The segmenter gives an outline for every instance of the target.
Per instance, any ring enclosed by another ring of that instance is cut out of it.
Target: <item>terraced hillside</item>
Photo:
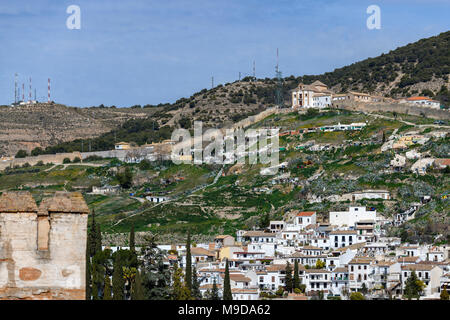
[[[170,162],[127,164],[115,160],[107,159],[86,163],[82,166],[77,163],[52,167],[29,167],[6,170],[0,178],[0,190],[28,189],[38,199],[47,196],[56,190],[84,190],[86,199],[102,226],[102,231],[108,234],[112,244],[121,242],[120,233],[128,232],[133,223],[137,231],[158,233],[173,239],[184,234],[188,228],[194,233],[210,236],[223,233],[232,234],[238,229],[249,229],[256,225],[266,227],[269,219],[280,219],[287,216],[295,209],[316,210],[323,222],[327,220],[329,211],[348,208],[350,201],[332,201],[331,197],[368,189],[384,189],[390,192],[391,200],[359,200],[356,204],[374,208],[386,218],[392,218],[394,214],[406,211],[424,196],[431,196],[431,201],[420,205],[415,219],[400,227],[388,227],[388,234],[424,241],[432,242],[449,236],[450,215],[448,199],[444,197],[450,186],[448,171],[431,166],[423,176],[410,172],[415,159],[408,159],[403,170],[394,170],[391,163],[395,156],[413,150],[421,153],[423,157],[450,158],[449,139],[450,126],[435,125],[433,120],[409,115],[381,113],[368,114],[338,110],[326,110],[319,113],[312,111],[305,114],[291,113],[273,115],[258,123],[254,127],[274,126],[280,127],[281,131],[357,122],[367,123],[362,131],[315,132],[280,137],[280,162],[285,162],[287,167],[274,176],[262,176],[259,171],[267,165],[176,165]],[[132,186],[114,195],[89,195],[90,187],[108,184],[115,185],[120,184],[120,173],[127,169],[132,173]],[[391,138],[413,133],[427,138],[423,144],[415,143],[404,149],[381,151],[381,147]],[[168,196],[171,201],[155,204],[144,200],[144,196],[150,193]],[[311,144],[324,148],[310,149]]]

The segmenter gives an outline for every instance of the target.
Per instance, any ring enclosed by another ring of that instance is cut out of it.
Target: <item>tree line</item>
[[[226,263],[222,296],[215,279],[211,288],[202,295],[196,268],[192,266],[191,243],[190,231],[188,232],[186,244],[186,264],[184,270],[176,263],[172,266],[166,263],[168,257],[166,252],[156,247],[156,236],[150,236],[145,239],[146,245],[142,247],[140,254],[136,251],[134,225],[131,226],[129,241],[129,249],[119,249],[113,253],[111,249],[102,249],[102,238],[100,226],[95,219],[95,211],[88,229],[86,252],[86,300],[222,300],[232,300],[228,259]]]

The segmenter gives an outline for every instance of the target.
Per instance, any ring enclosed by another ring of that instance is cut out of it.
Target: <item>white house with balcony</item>
[[[358,242],[357,237],[357,232],[354,230],[336,230],[329,233],[330,240],[330,245],[332,249],[336,249],[349,246],[356,243],[363,242],[362,240]]]
[[[316,212],[314,211],[310,211],[306,212],[299,212],[294,219],[294,226],[300,227],[300,231],[301,230],[305,229],[308,225],[312,224],[316,224]]]
[[[304,277],[306,287],[305,292],[307,295],[311,295],[316,292],[322,291],[326,294],[330,293],[331,288],[332,278],[332,273],[324,269],[306,269],[305,272],[305,279]]]

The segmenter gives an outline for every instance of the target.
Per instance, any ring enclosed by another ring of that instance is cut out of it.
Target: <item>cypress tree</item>
[[[285,272],[285,290],[289,292],[292,292],[293,284],[292,274],[292,270],[291,266],[289,262],[287,262]]]
[[[91,267],[89,251],[89,241],[87,241],[86,256],[86,273],[85,271],[86,277],[86,282],[85,286],[86,290],[86,300],[91,300]]]
[[[122,263],[119,252],[117,250],[115,259],[113,269],[114,267],[112,280],[113,290],[113,300],[124,300],[124,281]]]
[[[98,277],[97,265],[94,261],[94,263],[92,263],[92,298],[93,300],[97,300],[99,299],[98,288],[98,281],[97,277]]]
[[[190,293],[187,287],[182,283],[183,273],[181,268],[176,264],[174,266],[173,282],[172,287],[172,299],[175,300],[186,300],[190,298]]]
[[[130,251],[135,252],[135,238],[134,223],[132,223],[130,233],[130,240],[129,238],[130,246]]]
[[[300,287],[299,270],[298,260],[295,260],[294,269],[294,277],[293,288],[295,289],[299,289]]]
[[[232,300],[232,295],[230,281],[229,268],[228,263],[228,259],[226,259],[226,263],[224,279],[223,292],[223,300]]]
[[[405,285],[405,295],[410,301],[413,297],[419,299],[422,288],[420,284],[419,285],[420,282],[414,270],[409,277],[407,279]]]
[[[212,292],[211,290],[210,300],[220,300],[218,287],[217,286],[215,278],[213,281]]]
[[[133,285],[132,284],[131,295],[131,299],[134,300],[145,300],[144,287],[143,288],[142,278],[143,278],[140,271],[138,270],[137,270]]]
[[[103,251],[102,250],[102,238],[100,226],[99,224],[96,224],[95,233],[95,253]]]
[[[191,247],[190,249],[191,243],[190,232],[189,230],[187,235],[186,252],[186,258],[185,277],[185,284],[189,291],[192,291],[192,266]]]
[[[88,244],[89,249],[89,253],[90,257],[93,257],[95,255],[97,246],[96,247],[97,242],[96,238],[97,236],[96,231],[97,231],[95,219],[95,210],[92,210],[92,220],[91,225],[89,229],[88,238],[89,246]]]
[[[111,280],[109,276],[105,273],[105,277],[104,282],[105,283],[104,287],[103,300],[112,300],[111,289]]]
[[[193,269],[192,282],[192,287],[191,294],[194,299],[200,299],[202,298],[199,286],[200,285],[197,276],[197,271],[195,267],[195,265]]]

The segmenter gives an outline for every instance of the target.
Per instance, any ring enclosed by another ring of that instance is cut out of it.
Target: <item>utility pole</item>
[[[239,72],[239,82],[241,79],[241,72]]]
[[[255,67],[255,61],[253,61],[253,81],[256,81],[256,77],[255,74],[256,76]]]
[[[14,101],[16,104],[18,99],[17,88],[17,78],[18,74],[16,72],[15,75],[15,92]]]
[[[276,96],[276,105],[279,107],[281,107],[283,103],[282,92],[282,74],[279,70],[279,56],[278,47],[277,49],[277,55],[276,74],[277,81]]]

